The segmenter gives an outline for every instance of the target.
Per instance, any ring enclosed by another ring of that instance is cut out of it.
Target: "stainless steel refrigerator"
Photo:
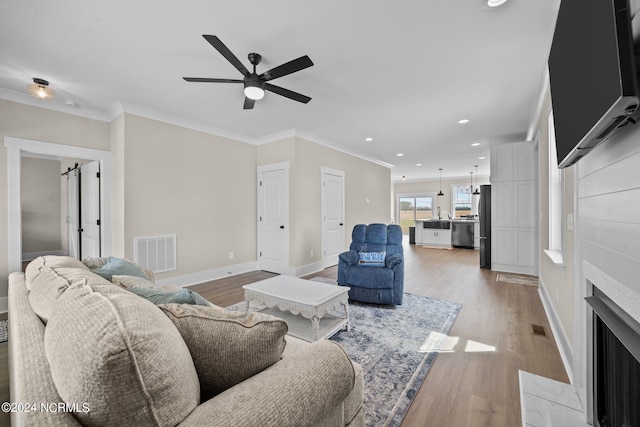
[[[479,211],[480,241],[480,267],[491,269],[491,185],[482,185],[480,188]]]

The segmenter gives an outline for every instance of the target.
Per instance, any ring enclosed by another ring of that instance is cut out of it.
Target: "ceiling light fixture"
[[[420,167],[421,165],[422,167],[422,163],[417,163],[416,166]]]
[[[474,165],[474,166],[476,170],[476,185],[475,189],[472,194],[475,195],[480,195],[479,188],[477,182],[478,177],[477,170],[477,169],[479,165]]]
[[[487,0],[486,4],[487,4],[488,7],[493,8],[498,7],[502,5],[508,1],[506,0]]]
[[[397,153],[396,155],[397,157],[401,157],[405,155],[402,153]]]
[[[439,168],[440,174],[440,190],[437,196],[444,196],[444,193],[442,191],[442,184],[441,186],[442,180],[442,168]]]
[[[374,138],[369,137],[365,138],[366,143],[367,142],[370,142],[374,140],[372,139]]]
[[[259,100],[263,98],[265,94],[264,87],[264,83],[258,81],[250,80],[245,81],[244,93],[246,97],[252,100]]]
[[[30,94],[40,99],[49,99],[54,97],[54,91],[49,87],[49,81],[39,78],[33,78],[33,83],[27,86]]]
[[[471,146],[478,146],[481,144],[478,142],[474,142],[476,143],[472,143]]]
[[[468,119],[462,119],[457,122],[459,124],[464,124],[469,123],[470,120]]]
[[[477,158],[480,160],[483,160],[487,158],[484,156],[482,156]]]

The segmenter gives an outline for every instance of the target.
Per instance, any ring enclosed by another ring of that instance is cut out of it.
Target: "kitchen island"
[[[455,233],[460,233],[463,229],[465,233],[469,233],[469,224],[473,224],[471,228],[472,236],[471,240],[472,244],[468,243],[468,239],[464,240],[465,244],[460,246],[479,249],[479,221],[476,219],[458,219],[448,220],[430,219],[428,220],[415,220],[416,227],[415,236],[416,244],[433,247],[444,248],[451,248],[460,241],[457,237],[452,234],[452,228]]]

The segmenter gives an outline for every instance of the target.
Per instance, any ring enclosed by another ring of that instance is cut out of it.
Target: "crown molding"
[[[342,147],[336,143],[306,131],[294,128],[257,138],[224,130],[216,127],[205,125],[147,108],[121,102],[115,102],[106,112],[101,112],[84,108],[71,108],[66,104],[51,100],[47,101],[38,100],[32,96],[0,88],[0,98],[19,103],[102,121],[110,123],[118,117],[126,113],[214,135],[253,145],[261,145],[293,137],[297,137],[390,169],[395,166],[357,151]]]
[[[0,89],[0,99],[2,99],[54,111],[97,120],[105,122],[109,122],[111,121],[107,113],[82,107],[75,108],[70,106],[63,102],[57,101],[55,99],[45,100],[38,99],[30,95],[1,88]]]
[[[154,110],[126,103],[118,102],[108,109],[112,121],[121,114],[126,113],[190,129],[213,135],[222,137],[249,144],[255,145],[255,138],[221,129],[216,127],[205,125]]]

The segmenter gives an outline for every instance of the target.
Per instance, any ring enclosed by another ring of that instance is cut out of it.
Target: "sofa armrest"
[[[346,263],[348,265],[353,265],[358,264],[359,260],[359,255],[356,251],[350,250],[339,254],[339,259]]]
[[[284,358],[274,365],[201,404],[179,425],[182,426],[223,425],[236,426],[290,426],[313,425],[343,402],[353,388],[355,381],[354,367],[349,358],[341,347],[332,341],[323,340],[315,342]]]
[[[401,264],[403,261],[403,256],[400,254],[395,253],[388,256],[385,261],[385,266],[388,268],[392,269],[397,265]]]

